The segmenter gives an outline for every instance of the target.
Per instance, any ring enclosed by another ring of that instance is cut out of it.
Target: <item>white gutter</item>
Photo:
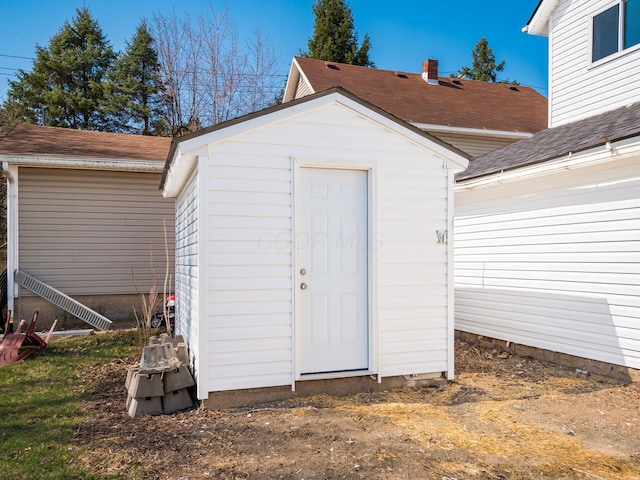
[[[78,157],[20,155],[6,154],[0,156],[0,160],[4,163],[15,165],[33,167],[56,168],[67,168],[101,170],[129,171],[142,172],[162,172],[164,167],[164,162],[160,160],[115,159],[110,158]]]
[[[481,187],[526,179],[537,176],[574,169],[587,167],[640,155],[640,138],[633,137],[614,143],[608,143],[576,154],[570,153],[559,158],[530,166],[517,167],[512,170],[502,171],[476,178],[457,182],[455,191],[469,190]]]
[[[474,128],[456,127],[432,124],[409,122],[412,125],[424,131],[442,133],[457,133],[471,135],[489,136],[494,137],[514,139],[524,139],[532,137],[533,133],[513,131],[508,131]]]
[[[9,166],[8,162],[2,161],[2,173],[7,182],[7,290],[8,310],[15,311],[14,304],[14,298],[17,293],[14,278],[14,273],[19,268],[18,261],[18,198],[17,167],[13,166]]]

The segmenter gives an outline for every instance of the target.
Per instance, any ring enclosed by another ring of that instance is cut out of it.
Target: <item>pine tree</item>
[[[131,42],[127,42],[125,52],[117,60],[109,77],[106,99],[109,103],[106,108],[107,112],[113,116],[114,130],[129,133],[134,133],[146,135],[158,135],[165,134],[167,130],[162,118],[161,101],[161,91],[162,87],[159,76],[159,70],[158,55],[153,45],[153,40],[145,19],[139,24]]]
[[[371,42],[369,36],[365,34],[362,44],[358,47],[357,35],[354,29],[354,22],[351,9],[345,0],[318,0],[312,7],[315,18],[313,35],[308,39],[308,51],[301,53],[305,57],[349,64],[374,67],[374,63],[369,58],[369,51],[371,47]]]
[[[504,70],[505,60],[496,65],[496,60],[493,53],[493,49],[488,46],[488,40],[483,36],[477,43],[472,53],[472,67],[462,67],[454,76],[487,82],[495,82],[497,77],[497,72],[501,72]]]
[[[8,110],[19,120],[56,126],[94,130],[110,130],[111,126],[109,117],[104,107],[105,101],[104,82],[116,56],[109,42],[96,21],[87,8],[76,9],[76,14],[71,23],[66,22],[60,31],[51,38],[48,47],[37,46],[32,72],[18,71],[18,80],[8,82],[10,86],[5,104]]]
[[[12,119],[10,113],[9,107],[6,105],[2,105],[0,108],[0,133],[8,129],[11,125],[11,121]]]

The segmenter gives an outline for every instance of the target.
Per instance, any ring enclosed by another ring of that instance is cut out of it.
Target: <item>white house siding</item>
[[[164,199],[158,189],[161,174],[147,173],[35,168],[19,167],[20,184],[18,204],[19,214],[19,268],[69,295],[93,295],[136,294],[136,283],[141,292],[148,292],[152,282],[152,258],[156,276],[156,285],[162,286],[165,269],[165,244],[163,221],[166,221],[170,268],[173,273],[174,199]],[[31,293],[21,288],[20,294],[27,297]]]
[[[615,3],[611,0],[596,0],[582,1],[562,0],[550,21],[550,88],[550,127],[567,123],[630,104],[640,99],[640,48],[634,47],[621,54],[611,56],[609,60],[592,67],[591,60],[590,37],[590,19],[593,14]]]
[[[461,150],[469,155],[473,158],[496,150],[512,143],[519,139],[515,138],[502,138],[486,136],[455,133],[428,132],[440,139]]]
[[[199,230],[198,217],[199,213],[198,176],[194,173],[176,201],[175,252],[175,284],[176,294],[180,299],[176,306],[176,333],[183,335],[189,346],[193,369],[196,376],[200,373],[197,363],[199,347],[198,343],[199,295],[199,273],[198,264]]]
[[[634,368],[640,367],[640,157],[531,179],[468,190],[456,190],[455,249],[455,320],[457,329],[522,344]]]
[[[446,171],[441,160],[396,134],[339,105],[329,104],[300,115],[210,145],[206,171],[206,225],[207,313],[201,316],[202,335],[207,341],[206,358],[202,358],[200,382],[206,370],[207,378],[202,390],[212,391],[292,384],[294,376],[294,319],[292,261],[294,252],[292,167],[296,160],[313,163],[377,165],[374,170],[378,191],[374,213],[378,225],[374,235],[379,265],[374,294],[377,319],[380,364],[379,373],[386,375],[441,372],[447,370],[447,307],[446,245],[436,245],[435,229],[446,230]]]

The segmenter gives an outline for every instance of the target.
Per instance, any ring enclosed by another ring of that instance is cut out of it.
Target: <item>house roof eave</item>
[[[484,186],[499,184],[536,177],[541,175],[557,173],[563,171],[577,169],[639,156],[640,152],[640,134],[612,142],[606,142],[583,150],[566,152],[561,155],[529,163],[525,165],[508,167],[504,169],[456,181],[455,190],[469,190]]]
[[[124,159],[117,158],[79,157],[47,155],[30,155],[8,154],[0,154],[0,162],[5,162],[9,165],[13,165],[31,167],[76,169],[93,170],[123,171],[147,172],[161,173],[163,168],[163,162],[156,160]]]
[[[569,123],[540,131],[530,138],[515,142],[493,151],[474,158],[467,170],[456,177],[457,182],[461,182],[512,170],[528,167],[582,152],[607,148],[615,143],[640,139],[640,102],[632,104]]]
[[[549,32],[549,21],[551,16],[559,4],[559,0],[540,0],[533,13],[526,25],[522,28],[523,32],[535,35],[548,36]]]
[[[516,140],[530,138],[535,134],[527,132],[496,130],[474,128],[456,127],[433,124],[415,123],[410,123],[423,131],[442,133],[456,133],[470,135],[479,135],[489,137],[512,139]]]

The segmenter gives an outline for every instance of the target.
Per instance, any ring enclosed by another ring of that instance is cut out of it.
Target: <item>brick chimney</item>
[[[438,77],[438,60],[432,59],[428,59],[423,62],[422,67],[422,77],[428,84],[437,85],[439,84]]]

